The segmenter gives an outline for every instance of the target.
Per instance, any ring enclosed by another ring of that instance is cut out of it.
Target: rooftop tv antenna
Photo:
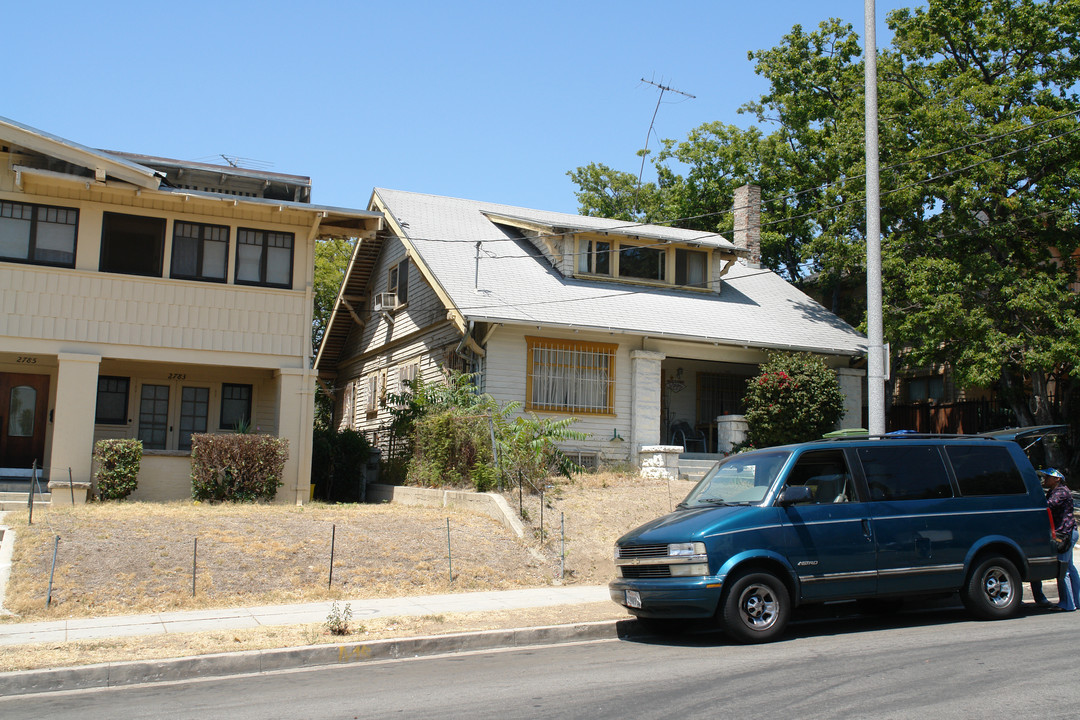
[[[273,166],[272,162],[220,153],[217,155],[226,162],[230,167],[240,169],[263,170],[267,169]]]
[[[643,82],[658,88],[660,92],[647,135],[645,146],[642,156],[642,161],[637,184],[640,189],[645,161],[647,154],[649,141],[654,129],[655,119],[665,92],[673,92],[684,96],[690,99],[696,99],[696,96],[690,94],[665,85],[641,78],[641,82]]]

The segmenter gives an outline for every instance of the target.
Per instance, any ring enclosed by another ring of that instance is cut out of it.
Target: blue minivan
[[[903,435],[837,439],[764,449],[730,456],[716,464],[673,511],[622,536],[615,545],[616,578],[609,586],[612,599],[638,618],[659,625],[671,620],[715,619],[730,636],[742,642],[767,642],[782,633],[796,605],[853,599],[876,599],[958,592],[966,608],[979,618],[996,619],[1015,615],[1022,602],[1022,581],[1054,579],[1058,564],[1051,545],[1052,526],[1042,488],[1033,467],[1018,444],[987,438]]]

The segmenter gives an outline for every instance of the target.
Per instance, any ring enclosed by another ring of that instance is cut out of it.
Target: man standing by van
[[[1076,610],[1080,603],[1080,574],[1073,563],[1073,550],[1078,538],[1078,532],[1073,514],[1074,507],[1072,495],[1064,480],[1064,476],[1055,468],[1046,468],[1037,471],[1043,486],[1047,491],[1047,501],[1053,521],[1055,534],[1059,539],[1064,538],[1069,541],[1067,550],[1058,556],[1063,568],[1059,570],[1058,584],[1059,608],[1068,611]]]

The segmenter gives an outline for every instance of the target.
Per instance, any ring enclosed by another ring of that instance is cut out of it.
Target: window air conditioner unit
[[[398,308],[397,294],[393,292],[375,293],[374,302],[374,310],[377,312],[390,311]]]

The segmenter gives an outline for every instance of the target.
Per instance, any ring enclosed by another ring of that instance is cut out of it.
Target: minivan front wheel
[[[757,643],[770,641],[782,633],[788,621],[791,611],[789,594],[784,583],[769,572],[753,572],[733,578],[724,597],[720,611],[723,629],[735,640],[746,643]]]
[[[1019,608],[1022,601],[1022,586],[1018,571],[1010,561],[1002,557],[994,556],[982,560],[973,571],[961,593],[961,598],[966,608],[977,617],[990,620],[1006,618],[1014,614]]]

